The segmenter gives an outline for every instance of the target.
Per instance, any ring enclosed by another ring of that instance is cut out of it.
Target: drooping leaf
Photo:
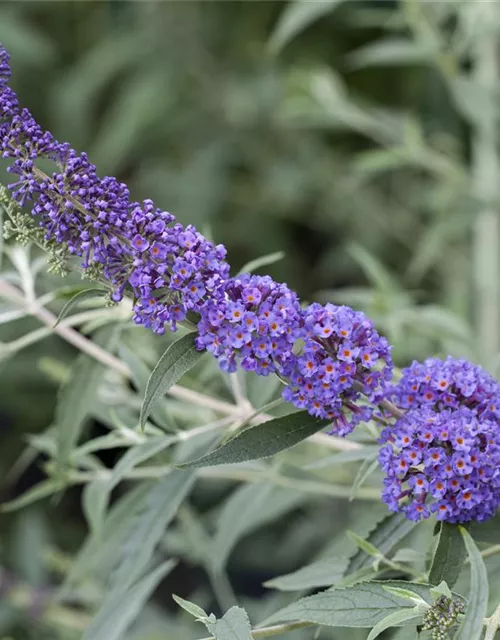
[[[279,251],[274,253],[268,254],[255,259],[248,262],[240,269],[239,274],[246,273],[251,273],[255,271],[260,268],[271,265],[281,260],[285,257],[285,252]]]
[[[63,469],[68,462],[72,451],[78,441],[82,429],[94,403],[104,366],[93,358],[82,353],[75,361],[72,367],[70,378],[62,387],[59,394],[55,417],[55,424],[57,431],[57,460],[59,469]],[[117,327],[109,325],[98,330],[94,337],[94,342],[106,350],[110,349],[117,335]]]
[[[275,578],[264,583],[264,586],[284,591],[294,591],[332,586],[342,579],[347,568],[348,564],[347,558],[335,557],[316,561],[301,568],[294,572]]]
[[[195,365],[203,355],[203,352],[198,351],[195,346],[195,340],[196,334],[193,332],[184,336],[169,346],[160,359],[152,372],[147,384],[145,396],[141,409],[140,418],[140,422],[141,428],[144,428],[146,422],[157,399],[164,395],[171,387],[179,381],[181,377]]]
[[[120,546],[119,553],[118,565],[111,578],[112,589],[117,592],[123,592],[142,574],[152,557],[155,549],[164,534],[169,523],[175,515],[180,505],[190,490],[195,479],[193,473],[175,470],[160,481],[154,484],[145,499],[141,509],[128,531]]]
[[[82,640],[122,640],[127,629],[141,611],[149,597],[160,582],[175,566],[175,561],[169,560],[158,567],[124,592],[112,594],[104,599],[103,605],[85,631]]]
[[[278,52],[292,40],[297,35],[311,24],[334,9],[338,5],[344,0],[323,0],[320,2],[312,2],[309,0],[295,0],[287,5],[282,13],[269,42],[270,47],[272,51]]]
[[[466,555],[466,551],[463,540],[457,525],[442,522],[440,526],[439,538],[432,562],[429,577],[429,582],[434,585],[438,585],[444,580],[451,589],[456,582],[462,569]]]
[[[366,539],[385,556],[417,525],[408,519],[401,513],[390,515],[377,525],[377,526]],[[370,565],[372,561],[371,557],[363,551],[360,550],[352,559],[347,572],[351,573]]]
[[[455,636],[455,640],[469,640],[482,637],[483,623],[486,613],[488,602],[489,588],[487,571],[483,559],[477,546],[470,534],[464,527],[459,527],[470,562],[470,586],[468,604],[467,604],[464,617]]]
[[[222,618],[214,622],[207,619],[203,621],[211,634],[218,640],[253,640],[251,633],[251,626],[246,611],[240,607],[234,606],[226,612]]]
[[[305,410],[247,428],[233,438],[210,453],[190,462],[185,463],[180,467],[193,468],[243,462],[272,456],[295,445],[325,427],[330,422],[309,415]]]
[[[106,289],[93,288],[81,290],[72,297],[66,302],[58,316],[54,326],[55,327],[63,320],[74,307],[78,305],[82,302],[86,300],[100,297],[104,297],[107,293]]]
[[[403,588],[414,593],[418,597],[430,603],[429,585],[400,581],[388,581],[380,582],[375,581],[358,583],[352,586],[344,588],[335,588],[310,596],[303,598],[279,611],[265,621],[265,625],[279,622],[298,621],[305,621],[325,626],[344,627],[373,627],[388,615],[400,610],[408,605],[408,601],[402,597],[388,591],[386,587]]]

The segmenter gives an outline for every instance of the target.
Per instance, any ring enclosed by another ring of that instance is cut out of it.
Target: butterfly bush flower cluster
[[[198,325],[199,335],[196,342],[200,349],[205,348],[216,357],[222,370],[229,372],[236,371],[238,362],[243,369],[266,376],[272,373],[283,373],[285,365],[294,356],[293,351],[294,343],[301,334],[301,311],[298,297],[284,284],[278,284],[268,276],[263,277],[247,274],[243,274],[229,280],[225,286],[226,298],[218,301],[210,300],[201,311],[201,319]]]
[[[65,249],[67,253],[81,258],[81,267],[93,274],[100,272],[111,287],[113,300],[119,301],[127,289],[134,298],[134,321],[163,334],[166,322],[174,328],[177,322],[184,320],[188,311],[199,312],[208,298],[215,301],[223,295],[223,285],[229,276],[229,267],[225,260],[224,246],[215,246],[190,226],[185,228],[175,221],[174,216],[155,207],[152,201],[132,202],[127,186],[112,177],[99,178],[95,167],[84,153],[79,154],[67,144],[58,142],[38,125],[27,109],[20,109],[15,95],[6,85],[10,73],[7,53],[0,47],[0,149],[2,156],[14,160],[9,170],[17,178],[9,187],[20,206],[33,201],[32,213],[43,231],[45,241],[53,241]],[[43,173],[35,163],[42,159],[53,161],[56,170],[50,175]]]
[[[189,321],[197,323],[196,347],[211,353],[224,371],[233,372],[239,367],[262,375],[277,374],[285,384],[285,400],[332,424],[331,432],[345,436],[359,423],[373,418],[397,421],[382,432],[380,462],[386,474],[383,497],[391,509],[405,512],[412,520],[435,514],[438,519],[459,522],[490,517],[498,506],[500,445],[497,426],[500,396],[498,384],[481,369],[461,360],[428,360],[405,369],[399,383],[391,387],[392,367],[390,346],[363,314],[342,306],[313,304],[303,309],[295,292],[267,277],[245,274],[230,278],[224,246],[212,244],[193,227],[180,225],[171,214],[156,207],[152,201],[134,202],[126,185],[111,177],[100,178],[85,153],[78,153],[66,143],[60,143],[38,125],[28,110],[20,107],[15,93],[8,86],[10,77],[9,54],[0,46],[0,154],[11,161],[10,171],[15,177],[9,188],[19,205],[31,208],[29,231],[17,228],[18,238],[38,238],[62,264],[71,257],[79,259],[80,268],[91,278],[108,284],[114,302],[129,294],[134,299],[133,321],[160,334],[169,325],[172,330],[190,314]],[[53,163],[52,173],[42,171],[39,160]]]
[[[500,504],[500,432],[496,421],[480,418],[475,411],[466,408],[441,410],[437,412],[427,406],[408,411],[394,426],[388,427],[382,432],[381,442],[386,443],[380,450],[379,461],[386,474],[384,481],[383,499],[392,511],[403,511],[409,519],[417,521],[434,514],[437,519],[459,524],[473,520],[481,521],[492,517]]]
[[[305,309],[302,314],[302,348],[296,357],[290,359],[285,363],[284,372],[290,383],[284,392],[284,398],[298,407],[306,409],[312,414],[332,421],[334,425],[333,432],[339,435],[345,435],[352,431],[356,425],[371,418],[377,404],[387,391],[392,374],[392,363],[389,344],[386,339],[380,336],[366,316],[347,307],[330,304],[322,305],[315,303]],[[371,404],[360,404],[361,392]]]
[[[392,510],[404,512],[410,519],[417,520],[428,517],[433,513],[438,519],[450,522],[466,522],[472,520],[484,520],[493,516],[500,503],[500,431],[498,427],[500,400],[500,386],[487,372],[465,360],[449,357],[444,360],[431,358],[422,363],[413,362],[411,366],[403,370],[401,380],[391,389],[390,398],[407,413],[395,425],[384,430],[381,437],[380,463],[385,473],[383,498]]]

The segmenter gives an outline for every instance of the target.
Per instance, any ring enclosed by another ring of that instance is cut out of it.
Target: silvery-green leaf
[[[463,619],[455,636],[455,640],[470,640],[481,637],[483,627],[483,623],[486,613],[488,602],[489,588],[487,571],[482,557],[473,539],[466,529],[462,525],[459,529],[463,539],[470,562],[470,583],[469,598]]]
[[[160,582],[175,566],[175,562],[170,560],[162,564],[129,588],[123,592],[108,595],[104,600],[103,605],[84,632],[82,640],[122,640],[127,629],[141,611],[149,597]]]
[[[309,415],[306,410],[295,413],[247,428],[230,440],[211,452],[195,460],[185,463],[180,467],[195,468],[249,461],[272,456],[295,445],[325,427],[330,422]]]
[[[441,522],[439,536],[431,566],[429,576],[429,583],[437,585],[444,581],[451,587],[455,584],[463,567],[466,555],[466,551],[462,537],[460,533],[458,525]]]
[[[161,397],[175,384],[180,380],[182,376],[194,366],[202,358],[203,352],[196,350],[195,341],[196,334],[191,332],[170,345],[161,357],[154,369],[148,381],[140,415],[140,426],[143,429],[150,414],[155,402]]]

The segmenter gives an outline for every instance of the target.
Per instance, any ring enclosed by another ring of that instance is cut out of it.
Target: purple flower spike
[[[225,260],[225,249],[221,246],[214,246],[191,226],[185,228],[169,213],[156,208],[150,199],[140,203],[131,201],[127,186],[112,177],[100,178],[85,153],[78,154],[66,143],[61,144],[39,126],[28,111],[20,108],[16,96],[6,84],[10,76],[9,57],[5,49],[0,46],[0,155],[13,161],[9,170],[15,177],[9,188],[21,206],[30,205],[47,241],[55,241],[61,253],[79,257],[83,268],[91,268],[112,286],[112,300],[119,301],[128,290],[136,302],[134,306],[134,321],[162,334],[167,323],[175,330],[176,323],[184,319],[187,311],[199,312],[208,300],[216,301],[224,296],[224,284],[229,276],[229,267]],[[38,160],[51,160],[55,166],[52,175],[44,174],[37,166]]]
[[[462,523],[474,520],[481,521],[491,518],[500,504],[500,434],[496,421],[481,418],[473,411],[467,408],[447,409],[437,412],[428,407],[421,407],[410,411],[393,426],[385,429],[381,437],[382,448],[379,455],[379,462],[386,475],[382,497],[391,510],[403,512],[410,520],[420,520],[434,514],[437,519],[453,523]]]

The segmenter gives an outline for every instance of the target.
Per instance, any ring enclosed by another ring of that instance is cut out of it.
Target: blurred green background
[[[87,151],[101,174],[116,175],[128,183],[136,199],[149,198],[226,246],[234,273],[250,259],[283,250],[285,256],[262,270],[294,287],[304,300],[330,301],[364,310],[392,342],[397,366],[432,355],[465,356],[497,373],[500,323],[497,130],[498,124],[500,13],[497,3],[396,1],[254,2],[119,2],[16,2],[0,3],[0,40],[12,53],[13,87],[41,124],[80,151]],[[0,470],[4,477],[24,445],[24,436],[50,425],[59,380],[76,353],[59,339],[51,336],[4,362],[0,375]],[[85,533],[77,496],[70,492],[59,505],[44,504],[15,517],[3,517],[1,551],[6,569],[37,585],[51,581],[32,558],[48,541],[66,553],[74,552]],[[233,578],[242,596],[255,597],[258,581],[247,579],[244,558],[265,557],[264,578],[297,566],[298,559],[270,555],[277,541],[289,537],[282,521],[247,543],[236,560]],[[333,520],[322,512],[324,507],[305,512],[311,521],[299,529],[307,546],[315,536],[326,541]],[[2,489],[4,499],[16,495],[39,479],[41,473],[36,462]],[[5,614],[0,630],[17,638],[41,637],[42,630]],[[0,339],[6,343],[39,326],[32,319],[0,325]],[[42,295],[59,281],[42,273],[38,283]],[[181,632],[146,637],[184,637]],[[302,560],[309,556],[304,548],[295,551]]]

